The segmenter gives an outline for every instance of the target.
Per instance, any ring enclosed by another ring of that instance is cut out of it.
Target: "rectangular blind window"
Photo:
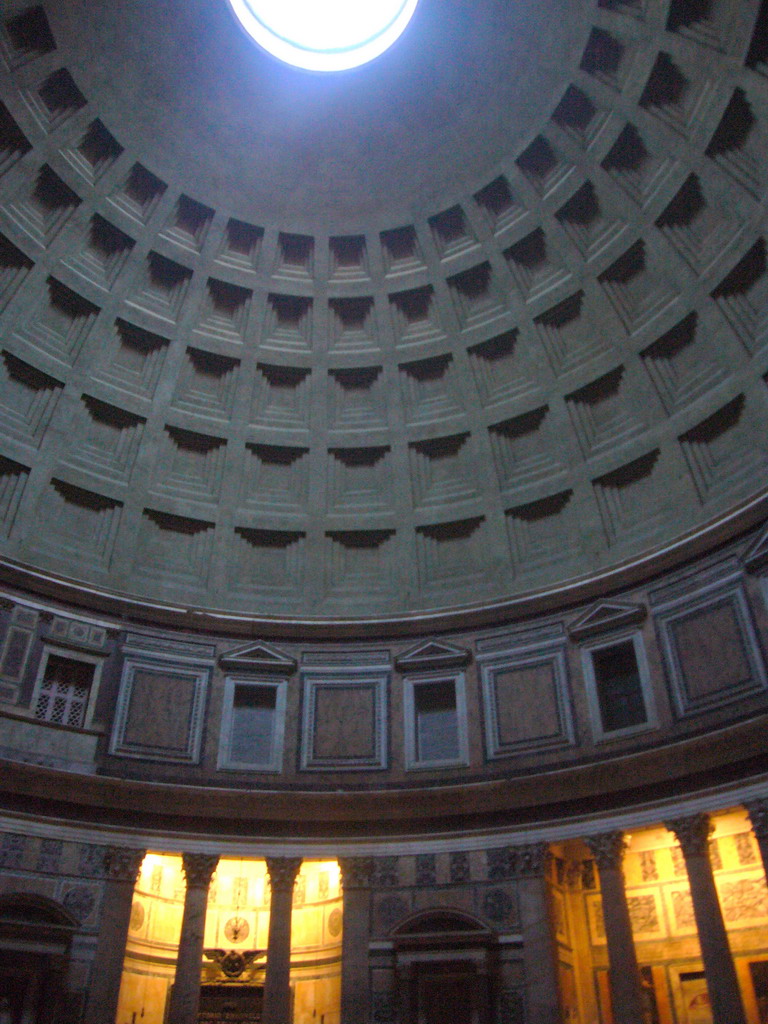
[[[455,685],[451,680],[446,682],[422,683],[415,686],[414,693],[417,761],[448,761],[458,759],[460,751]]]
[[[235,687],[232,726],[230,745],[230,760],[239,764],[267,765],[271,764],[274,752],[274,741],[276,718],[276,688],[267,686],[249,686],[239,685]]]

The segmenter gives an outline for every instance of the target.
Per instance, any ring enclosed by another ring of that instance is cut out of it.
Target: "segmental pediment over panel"
[[[578,641],[614,631],[643,621],[647,614],[646,606],[622,601],[598,601],[583,613],[572,623],[568,626],[567,631],[572,640]]]
[[[396,668],[401,672],[422,671],[432,669],[441,669],[465,666],[471,659],[471,654],[469,650],[444,641],[426,640],[411,648],[395,659]]]
[[[236,648],[221,655],[219,659],[219,664],[223,669],[240,673],[269,673],[278,674],[284,677],[294,674],[297,669],[297,660],[277,648],[262,642],[254,642]]]

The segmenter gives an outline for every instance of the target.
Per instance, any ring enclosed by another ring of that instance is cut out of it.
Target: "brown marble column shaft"
[[[753,831],[757,840],[766,877],[768,879],[768,800],[758,800],[749,802],[746,806],[750,819]]]
[[[634,1024],[643,1020],[642,988],[626,894],[622,865],[626,844],[622,833],[617,831],[589,837],[586,841],[594,857],[599,871],[602,899],[602,909],[609,961],[609,977],[614,1020],[618,1024]]]
[[[146,851],[111,847],[105,853],[105,865],[107,876],[99,931],[89,993],[83,1024],[113,1024],[116,1017],[124,958],[135,885]]]
[[[290,1024],[291,1016],[290,971],[291,953],[291,923],[294,885],[302,862],[302,858],[266,858],[271,886],[271,894],[268,945],[262,1024]]]
[[[529,1018],[537,1024],[560,1024],[561,1019],[556,949],[552,927],[546,874],[550,856],[546,842],[510,848],[510,874],[516,879],[521,930],[523,938],[523,954],[529,1012]]]
[[[341,989],[341,1024],[367,1024],[370,1012],[369,955],[370,931],[370,886],[373,863],[372,858],[357,857],[339,859],[343,889],[342,978]]]
[[[667,828],[676,835],[684,856],[706,977],[714,1024],[745,1024],[746,1019],[734,963],[722,914],[709,855],[708,842],[712,825],[708,815],[701,814],[665,822]]]
[[[219,859],[217,855],[193,854],[184,853],[182,860],[186,883],[185,899],[176,969],[169,1010],[168,1024],[197,1024],[198,1017],[205,927],[209,885]]]

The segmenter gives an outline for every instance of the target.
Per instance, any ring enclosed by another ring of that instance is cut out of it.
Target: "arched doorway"
[[[35,894],[20,893],[0,897],[0,1010],[0,1022],[6,1024],[63,1024],[68,1013],[67,976],[72,938],[79,922],[54,901]]]
[[[408,918],[395,928],[392,934],[399,991],[401,995],[401,1019],[404,1024],[490,1024],[498,971],[497,936],[485,924],[461,911],[441,909],[420,912]]]

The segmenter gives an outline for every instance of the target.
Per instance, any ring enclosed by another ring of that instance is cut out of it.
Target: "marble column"
[[[750,819],[753,831],[757,840],[765,873],[768,879],[768,800],[757,800],[749,802],[746,806]]]
[[[302,858],[266,858],[271,887],[271,893],[268,946],[262,1024],[290,1024],[291,1015],[290,971],[291,955],[291,923],[294,885],[302,862]]]
[[[197,1024],[199,1005],[205,926],[209,886],[219,859],[217,855],[195,854],[185,854],[181,857],[186,881],[185,899],[176,969],[169,1009],[168,1024]]]
[[[84,1020],[84,1024],[113,1024],[116,1017],[125,950],[135,885],[146,851],[141,850],[111,847],[105,853],[106,880],[101,918],[90,987]]]
[[[556,948],[549,909],[549,898],[546,874],[550,859],[547,843],[537,843],[528,845],[510,847],[510,875],[516,879],[521,930],[523,938],[523,955],[528,1005],[528,1018],[538,1024],[560,1024],[561,1020]]]
[[[594,857],[599,871],[602,899],[602,909],[609,962],[609,978],[614,1019],[617,1024],[634,1024],[643,1020],[643,1007],[642,988],[626,894],[622,865],[626,844],[622,833],[617,831],[588,837],[586,841]]]
[[[682,850],[686,866],[711,1005],[714,1024],[745,1024],[746,1019],[734,963],[721,910],[709,856],[708,843],[713,826],[707,813],[665,822],[666,828],[675,834]]]
[[[370,885],[373,866],[373,859],[362,857],[339,858],[343,890],[343,918],[341,1004],[341,1024],[367,1024],[370,1015],[369,954],[370,932]]]

